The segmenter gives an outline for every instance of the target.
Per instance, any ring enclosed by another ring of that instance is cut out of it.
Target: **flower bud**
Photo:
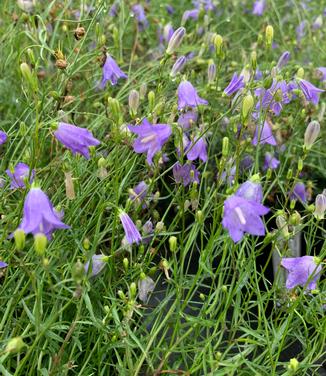
[[[269,89],[271,87],[273,80],[274,79],[270,76],[269,76],[265,78],[263,82],[263,85],[264,89]]]
[[[303,168],[303,162],[302,158],[299,158],[298,163],[298,171],[301,172]]]
[[[251,56],[251,63],[252,69],[255,73],[257,66],[257,55],[256,51],[252,51]]]
[[[242,115],[245,120],[246,118],[247,120],[248,116],[253,108],[254,104],[254,100],[252,95],[250,94],[249,94],[244,97],[242,105]]]
[[[211,61],[208,66],[207,75],[208,80],[208,84],[213,84],[216,78],[216,64],[212,61]]]
[[[160,232],[163,231],[164,227],[164,222],[162,221],[158,221],[160,222],[157,222],[155,229],[156,232]]]
[[[289,236],[289,232],[287,223],[286,218],[282,215],[278,215],[276,218],[276,223],[277,227],[281,232],[282,235],[286,240]]]
[[[120,124],[121,116],[121,110],[119,101],[117,99],[110,97],[108,99],[108,105],[109,111],[112,116],[112,118],[115,123],[119,125]]]
[[[183,27],[179,27],[173,34],[170,39],[168,45],[166,52],[169,55],[173,54],[176,51],[180,45],[181,44],[186,32],[186,29]]]
[[[289,219],[289,224],[293,226],[298,226],[301,222],[301,214],[300,216],[299,212],[296,211],[292,214],[291,215]]]
[[[42,256],[46,253],[45,252],[47,244],[47,238],[43,233],[39,233],[34,235],[34,245],[37,255]]]
[[[127,272],[129,267],[129,262],[128,258],[124,258],[123,261],[123,266],[125,271]]]
[[[305,132],[304,137],[304,147],[306,150],[310,150],[312,146],[318,137],[320,132],[320,126],[319,122],[315,121],[311,121],[308,125]]]
[[[85,274],[85,271],[83,263],[79,260],[73,265],[72,272],[72,276],[75,282],[79,284],[80,284]]]
[[[318,194],[316,197],[315,202],[315,210],[313,214],[317,220],[321,220],[324,219],[324,215],[326,210],[326,195],[322,194]]]
[[[147,92],[147,85],[148,84],[144,83],[142,84],[141,84],[139,92],[140,95],[140,99],[144,99]]]
[[[288,370],[291,372],[295,372],[297,371],[299,366],[299,361],[295,358],[291,358],[293,359],[290,359],[288,366]]]
[[[129,104],[129,109],[131,116],[135,116],[137,113],[137,112],[139,105],[139,101],[140,97],[138,91],[133,89],[132,89],[129,94],[128,102]]]
[[[286,176],[288,181],[289,180],[292,178],[293,174],[293,173],[292,169],[288,169],[287,176]]]
[[[219,35],[219,34],[215,36],[214,40],[214,44],[216,51],[217,56],[220,57],[222,54],[223,39],[221,35]]]
[[[290,53],[289,51],[285,51],[281,56],[278,61],[277,66],[276,66],[278,70],[282,69],[288,62],[290,58]]]
[[[35,80],[33,76],[32,72],[28,64],[24,62],[20,66],[21,73],[23,77],[23,78],[29,86],[30,85],[35,91]]]
[[[296,75],[297,78],[301,78],[301,80],[304,76],[304,69],[301,67],[300,67],[297,72]]]
[[[17,229],[14,233],[15,244],[17,249],[18,250],[20,251],[24,249],[25,245],[26,234],[25,233],[22,229]]]
[[[266,45],[269,47],[271,47],[273,41],[274,31],[273,26],[269,25],[268,25],[265,30],[265,35]]]
[[[223,157],[227,157],[229,153],[229,139],[228,137],[224,137],[222,143],[222,155]]]
[[[136,297],[137,292],[137,288],[136,283],[132,282],[130,285],[129,292],[130,290],[130,298],[133,299]]]
[[[5,352],[10,353],[19,353],[26,345],[21,337],[15,337],[11,339],[10,339],[7,344],[5,350]]]
[[[62,70],[66,69],[68,65],[67,61],[64,59],[58,59],[57,61],[56,59],[55,66],[58,68]]]
[[[173,66],[170,73],[170,77],[174,78],[176,75],[182,71],[187,61],[187,58],[184,56],[180,56],[176,61]]]
[[[177,249],[177,238],[174,236],[170,236],[169,240],[169,244],[170,250],[171,252],[175,252]]]
[[[119,298],[122,300],[126,300],[126,297],[123,291],[122,290],[118,290],[117,295],[118,293]]]
[[[90,240],[87,238],[86,237],[83,241],[83,247],[85,250],[89,250],[90,248]]]
[[[195,217],[197,222],[200,224],[202,224],[204,220],[204,216],[202,211],[201,210],[197,210],[199,211],[196,211]]]
[[[151,113],[154,109],[155,105],[155,93],[154,91],[150,91],[148,94],[149,110]]]

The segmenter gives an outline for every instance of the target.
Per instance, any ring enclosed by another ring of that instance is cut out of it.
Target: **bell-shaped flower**
[[[88,160],[90,156],[89,151],[89,146],[96,146],[100,144],[100,141],[93,137],[92,132],[84,128],[81,128],[71,124],[60,122],[57,128],[54,133],[54,135],[58,141],[71,150],[73,154],[78,153],[82,155]]]
[[[277,169],[280,163],[280,161],[271,154],[272,153],[266,152],[265,156],[263,169],[265,170],[269,169],[269,168],[273,170],[273,169]]]
[[[190,110],[184,113],[181,113],[178,119],[178,123],[182,128],[187,129],[192,127],[197,122],[198,118],[198,113],[192,110]]]
[[[108,256],[106,256],[102,254],[97,254],[92,256],[91,261],[90,260],[85,263],[84,268],[86,274],[88,274],[88,273],[90,269],[90,277],[94,277],[99,274],[101,273],[105,266],[108,259]]]
[[[139,30],[142,31],[148,27],[149,25],[149,23],[146,17],[145,10],[144,12],[144,7],[140,4],[134,4],[132,7],[132,11],[137,20]]]
[[[265,121],[262,127],[258,125],[257,125],[252,142],[252,144],[256,146],[258,143],[262,145],[263,144],[269,144],[274,146],[278,144],[277,143],[274,137],[271,129],[269,123]]]
[[[188,107],[194,108],[200,105],[207,105],[208,103],[206,100],[199,97],[196,90],[190,82],[185,80],[180,83],[178,89],[178,109],[181,110]]]
[[[119,214],[119,217],[125,232],[126,239],[129,244],[137,243],[138,244],[142,239],[140,234],[137,228],[127,213],[121,210]]]
[[[103,89],[108,81],[110,81],[111,85],[116,85],[119,79],[123,78],[127,79],[128,77],[119,67],[114,59],[109,55],[107,55],[106,60],[103,67],[103,75],[102,80],[100,84],[100,88]]]
[[[224,90],[224,94],[228,96],[230,96],[235,93],[237,92],[245,86],[244,79],[245,78],[241,75],[236,74],[238,73],[234,73],[231,80],[229,84]]]
[[[256,0],[253,5],[252,14],[255,15],[262,16],[264,12],[266,4],[266,0]]]
[[[319,101],[319,96],[321,92],[323,92],[325,91],[316,87],[311,83],[303,79],[298,80],[298,84],[305,97],[307,101],[312,103],[315,105],[317,105]]]
[[[200,183],[199,182],[199,173],[194,165],[189,163],[182,165],[178,162],[173,166],[173,175],[176,183],[179,184],[183,184],[185,187],[194,182]]]
[[[33,182],[35,174],[35,170],[30,171],[30,170],[29,166],[24,163],[20,162],[15,166],[15,167],[13,171],[9,169],[5,170],[11,181],[10,189],[24,188],[26,187],[25,183],[29,176],[30,176],[29,181],[30,185]]]
[[[203,135],[202,137],[197,136],[194,140],[189,142],[185,149],[185,152],[188,160],[193,161],[197,159],[201,159],[204,162],[206,162],[208,158],[207,156],[207,152],[206,148],[207,148],[206,142]]]
[[[8,137],[6,133],[2,131],[0,131],[0,145],[4,144],[7,140]]]

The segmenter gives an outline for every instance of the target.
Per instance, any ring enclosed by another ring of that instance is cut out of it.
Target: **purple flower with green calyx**
[[[193,161],[197,159],[201,159],[204,162],[206,162],[208,157],[207,158],[206,142],[203,135],[202,137],[197,136],[194,140],[189,142],[185,149],[185,152],[188,160]]]
[[[287,258],[282,258],[281,264],[288,272],[286,283],[286,289],[292,289],[297,286],[305,287],[306,285],[307,290],[312,290],[316,289],[317,285],[317,281],[320,277],[322,270],[319,259],[315,257],[311,256],[301,256],[303,257]]]
[[[111,81],[110,82],[112,86],[116,85],[119,79],[122,78],[127,79],[128,77],[119,67],[113,58],[109,55],[107,55],[106,60],[103,67],[103,73],[102,80],[100,84],[100,88],[103,89],[106,85],[107,81]]]
[[[8,264],[2,261],[0,261],[0,270],[1,268],[5,268],[9,265]]]
[[[241,197],[249,201],[254,201],[258,203],[261,203],[263,198],[263,193],[261,185],[259,181],[259,179],[258,175],[254,175],[251,179],[241,184],[235,194],[237,197]]]
[[[142,31],[148,27],[149,25],[148,20],[147,20],[143,6],[140,4],[136,4],[132,6],[132,11],[137,20],[139,30]]]
[[[139,184],[132,189],[129,190],[129,199],[136,203],[139,204],[145,200],[148,190],[148,185],[143,181],[142,180]]]
[[[194,108],[200,105],[207,105],[208,103],[206,100],[199,97],[196,90],[190,82],[185,80],[180,83],[178,89],[178,109],[181,110],[188,107]]]
[[[326,67],[318,67],[317,69],[321,74],[321,81],[326,81]]]
[[[245,78],[241,75],[237,76],[239,75],[236,73],[234,73],[231,80],[229,84],[224,90],[224,94],[228,96],[230,96],[235,93],[237,92],[245,86],[244,79]]]
[[[93,255],[91,259],[86,262],[84,266],[85,273],[88,274],[90,271],[90,277],[94,277],[99,274],[101,273],[105,266],[107,261],[108,261],[109,257],[102,254],[98,254],[100,255]]]
[[[255,15],[262,16],[264,12],[266,4],[266,1],[264,0],[256,0],[254,3],[252,11],[252,14]]]
[[[291,200],[298,200],[304,203],[306,203],[307,199],[307,195],[306,190],[304,183],[300,182],[299,182],[297,183],[296,183],[293,189],[293,192],[291,192],[290,197]]]
[[[153,159],[154,155],[158,153],[162,149],[163,145],[167,142],[172,132],[171,127],[167,124],[158,124],[152,125],[145,117],[139,126],[128,125],[128,129],[133,133],[138,135],[138,138],[134,142],[133,146],[136,153],[147,153],[147,161],[149,165],[153,165]]]
[[[274,79],[272,84],[269,89],[259,88],[255,90],[255,95],[259,97],[256,106],[256,110],[259,110],[261,107],[265,109],[270,109],[274,114],[278,116],[283,108],[283,104],[287,104],[291,101],[288,95],[289,90],[288,86],[285,81],[277,81]]]
[[[178,119],[178,123],[182,128],[187,129],[192,127],[197,122],[198,118],[198,113],[193,110],[189,110],[189,111],[182,113],[180,115]]]
[[[61,221],[61,215],[54,208],[51,202],[45,193],[39,187],[32,187],[25,199],[23,211],[23,218],[18,228],[23,230],[27,234],[31,233],[34,235],[41,233],[45,235],[50,240],[54,231],[58,229],[69,229],[70,227]]]
[[[309,82],[303,79],[299,79],[298,82],[298,84],[305,97],[307,101],[312,103],[315,105],[317,105],[319,101],[319,96],[321,92],[324,92],[324,90],[318,88]]]
[[[2,131],[0,131],[0,145],[4,144],[7,140],[8,137],[6,133]]]
[[[269,169],[269,168],[273,170],[278,168],[280,161],[271,154],[272,153],[266,152],[265,156],[263,169],[265,170]]]
[[[239,242],[243,237],[245,232],[253,235],[261,236],[265,235],[265,229],[263,221],[260,217],[268,213],[269,209],[254,200],[248,200],[242,197],[238,197],[237,195],[231,195],[224,203],[224,211],[222,223],[223,227],[228,230],[230,236],[235,243]]]
[[[32,184],[33,181],[35,176],[35,170],[30,171],[30,170],[29,166],[24,163],[20,162],[15,166],[15,167],[13,171],[9,169],[6,170],[6,174],[8,175],[11,180],[11,182],[10,189],[25,188],[26,186],[26,182],[29,176],[30,176],[29,180],[29,184]]]
[[[258,143],[262,145],[263,144],[269,144],[274,146],[278,144],[277,143],[274,137],[271,129],[269,124],[266,120],[262,128],[258,125],[257,125],[252,143],[255,147]]]
[[[86,129],[78,127],[74,125],[66,123],[59,122],[57,128],[54,133],[55,138],[66,147],[71,150],[74,155],[78,153],[82,155],[87,159],[90,159],[89,148],[91,146],[98,146],[100,143],[100,141],[93,137],[92,132]]]
[[[121,210],[119,212],[119,217],[125,232],[125,236],[127,241],[130,245],[134,243],[139,244],[137,243],[141,242],[142,238],[137,228],[127,213]]]
[[[179,184],[183,184],[185,187],[194,182],[200,183],[199,182],[199,173],[194,165],[190,163],[185,163],[187,164],[181,165],[178,161],[173,167],[173,175],[176,183]]]

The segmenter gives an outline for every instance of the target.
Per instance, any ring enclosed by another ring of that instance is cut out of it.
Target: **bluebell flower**
[[[252,14],[255,15],[262,16],[264,12],[266,4],[266,1],[264,0],[256,0],[254,3],[252,11]]]
[[[106,256],[102,254],[97,254],[92,256],[91,261],[89,260],[85,263],[84,268],[86,274],[88,274],[90,268],[90,277],[94,277],[99,274],[101,273],[105,266],[108,259],[108,256]]]
[[[299,79],[298,82],[298,84],[304,95],[307,101],[312,103],[315,105],[317,105],[319,101],[319,96],[321,92],[323,92],[325,91],[316,87],[311,83],[303,79]]]
[[[271,169],[277,169],[280,163],[281,162],[270,153],[268,152],[266,152],[265,156],[263,169],[266,170],[270,168]]]
[[[130,245],[134,243],[140,243],[142,239],[140,234],[137,228],[127,213],[121,210],[119,213],[119,217],[125,232],[126,239],[127,241]]]
[[[180,115],[178,119],[178,123],[182,128],[187,129],[193,127],[193,125],[195,125],[198,119],[198,113],[193,110],[189,110],[189,111],[180,114]]]
[[[107,81],[110,81],[111,85],[116,85],[119,79],[123,78],[127,79],[128,78],[126,74],[121,70],[113,58],[109,55],[108,54],[105,63],[103,67],[103,75],[102,80],[100,84],[100,88],[103,89],[106,85]]]
[[[299,182],[297,183],[296,183],[290,195],[290,199],[293,200],[298,200],[304,203],[306,203],[307,199],[307,195],[306,190],[304,183],[300,182]]]
[[[274,146],[278,144],[277,143],[274,137],[268,121],[265,121],[262,127],[259,125],[256,126],[256,128],[252,142],[252,144],[256,146],[258,143],[258,140],[260,144],[269,144]],[[260,129],[260,133],[259,135],[259,131]],[[258,136],[259,137],[259,141],[258,138]]]
[[[8,137],[6,133],[2,131],[0,131],[0,145],[4,144],[7,140]]]
[[[206,162],[208,158],[207,156],[206,143],[204,136],[199,137],[198,135],[193,141],[189,142],[185,149],[185,152],[188,160],[193,161],[197,159],[201,159],[204,162]]]
[[[199,182],[199,173],[195,166],[193,164],[189,163],[182,165],[178,162],[173,166],[173,175],[176,183],[179,184],[183,184],[185,187],[194,182],[200,183]]]
[[[29,183],[32,184],[35,174],[35,170],[30,171],[30,167],[24,163],[20,162],[15,166],[15,167],[13,171],[9,169],[5,170],[7,174],[11,180],[11,182],[10,189],[25,188],[26,186],[26,180],[30,175]]]
[[[132,11],[135,16],[137,20],[139,30],[142,31],[148,27],[149,25],[149,23],[146,17],[144,9],[142,5],[140,4],[134,4],[132,7]]]
[[[244,81],[244,77],[241,75],[237,76],[239,75],[236,73],[234,73],[231,80],[229,84],[224,90],[224,94],[228,96],[230,96],[238,91],[245,86]]]
[[[206,100],[199,97],[196,90],[190,82],[185,80],[180,83],[178,89],[178,109],[181,110],[188,107],[194,108],[200,105],[207,105],[208,103]]]

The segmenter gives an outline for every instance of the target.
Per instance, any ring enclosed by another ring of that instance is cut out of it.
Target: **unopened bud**
[[[155,105],[155,95],[154,91],[150,91],[148,94],[149,110],[151,113],[154,109]]]
[[[171,252],[175,252],[177,249],[177,238],[174,236],[170,236],[169,240],[169,244],[170,250]]]
[[[277,66],[276,66],[278,70],[282,69],[282,67],[284,67],[288,62],[290,58],[290,53],[289,51],[285,51],[281,56],[278,61]]]
[[[221,56],[222,52],[223,41],[223,37],[219,34],[215,36],[214,43],[216,51],[216,55],[219,57]]]
[[[227,157],[229,153],[229,139],[228,137],[224,137],[222,143],[222,155],[223,157]]]
[[[120,124],[121,114],[121,110],[119,101],[117,99],[110,97],[108,99],[108,105],[109,111],[112,116],[113,121],[117,124],[119,125]]]
[[[273,26],[269,25],[268,25],[265,30],[265,36],[266,44],[269,48],[271,46],[273,41],[274,31]]]
[[[208,80],[208,84],[213,84],[216,78],[216,64],[214,62],[210,62],[208,66],[207,75]]]
[[[85,250],[89,250],[90,248],[90,244],[91,246],[90,240],[87,238],[86,237],[83,241],[83,247]]]
[[[19,353],[26,345],[21,337],[16,337],[11,339],[10,339],[7,344],[5,350],[5,352],[10,353]]]
[[[27,84],[31,86],[34,90],[35,86],[35,81],[31,70],[28,64],[24,62],[20,65],[20,69],[23,77]]]
[[[270,76],[269,76],[265,78],[263,82],[263,85],[264,89],[269,89],[271,86],[273,82],[273,78]]]
[[[130,298],[133,299],[136,297],[137,292],[137,288],[136,283],[132,282],[130,285],[129,292],[130,290]]]
[[[295,372],[297,371],[299,366],[299,361],[295,358],[291,358],[289,362],[288,369],[290,372]]]
[[[85,271],[83,263],[79,260],[73,265],[72,272],[72,276],[75,282],[79,284],[82,280],[85,274]]]
[[[256,51],[252,51],[251,56],[251,63],[252,69],[255,73],[257,66],[257,55]]]
[[[139,93],[137,90],[132,89],[129,94],[128,102],[129,104],[129,109],[131,116],[135,116],[137,113],[137,111],[139,106],[139,102],[140,98]]]
[[[187,58],[184,56],[180,56],[176,61],[173,66],[170,73],[170,76],[173,78],[179,73],[182,71],[187,61]]]
[[[298,171],[301,172],[303,168],[303,162],[302,158],[299,158],[298,163]]]
[[[304,76],[304,72],[305,73],[303,68],[301,67],[300,67],[297,72],[296,75],[297,78],[301,78],[301,80]]]
[[[144,83],[140,86],[139,95],[140,93],[140,99],[144,99],[147,92],[147,85],[148,84]]]
[[[15,244],[17,249],[18,250],[20,251],[24,249],[25,245],[26,234],[25,233],[22,229],[17,229],[14,233]]]
[[[318,194],[316,197],[315,202],[315,210],[313,214],[317,220],[321,220],[324,219],[324,215],[326,210],[326,195],[322,194]]]
[[[158,222],[157,223],[155,229],[158,233],[159,232],[163,231],[164,227],[164,222],[160,221]]]
[[[200,224],[202,224],[204,220],[204,216],[202,211],[201,210],[197,210],[199,211],[196,211],[195,217],[197,222]]]
[[[293,174],[293,173],[292,169],[288,169],[287,176],[286,176],[288,181],[289,180],[292,178]]]
[[[47,238],[43,233],[39,233],[34,235],[34,245],[37,255],[42,256],[46,253],[45,252],[47,244]]]
[[[293,226],[298,226],[301,222],[301,214],[300,216],[299,212],[296,211],[292,214],[291,215],[289,219],[289,224]]]
[[[242,107],[242,115],[245,120],[246,118],[247,120],[248,116],[252,110],[254,105],[254,100],[252,95],[250,94],[249,94],[244,97]]]
[[[169,55],[173,54],[178,48],[181,44],[186,32],[186,29],[183,27],[179,27],[173,34],[170,39],[168,45],[166,52]]]
[[[123,266],[125,271],[127,272],[129,267],[129,262],[128,258],[124,258],[123,261]]]
[[[122,300],[126,300],[126,297],[123,291],[122,290],[118,290],[117,295],[118,293],[119,298]]]
[[[278,215],[276,218],[276,224],[278,228],[281,232],[284,238],[287,239],[289,237],[289,233],[288,226],[287,222],[284,216],[282,215]]]
[[[308,125],[305,132],[304,137],[304,148],[309,151],[318,137],[320,133],[320,126],[319,122],[315,121],[311,121]]]
[[[17,0],[17,4],[22,11],[29,13],[33,13],[35,6],[35,0]]]

